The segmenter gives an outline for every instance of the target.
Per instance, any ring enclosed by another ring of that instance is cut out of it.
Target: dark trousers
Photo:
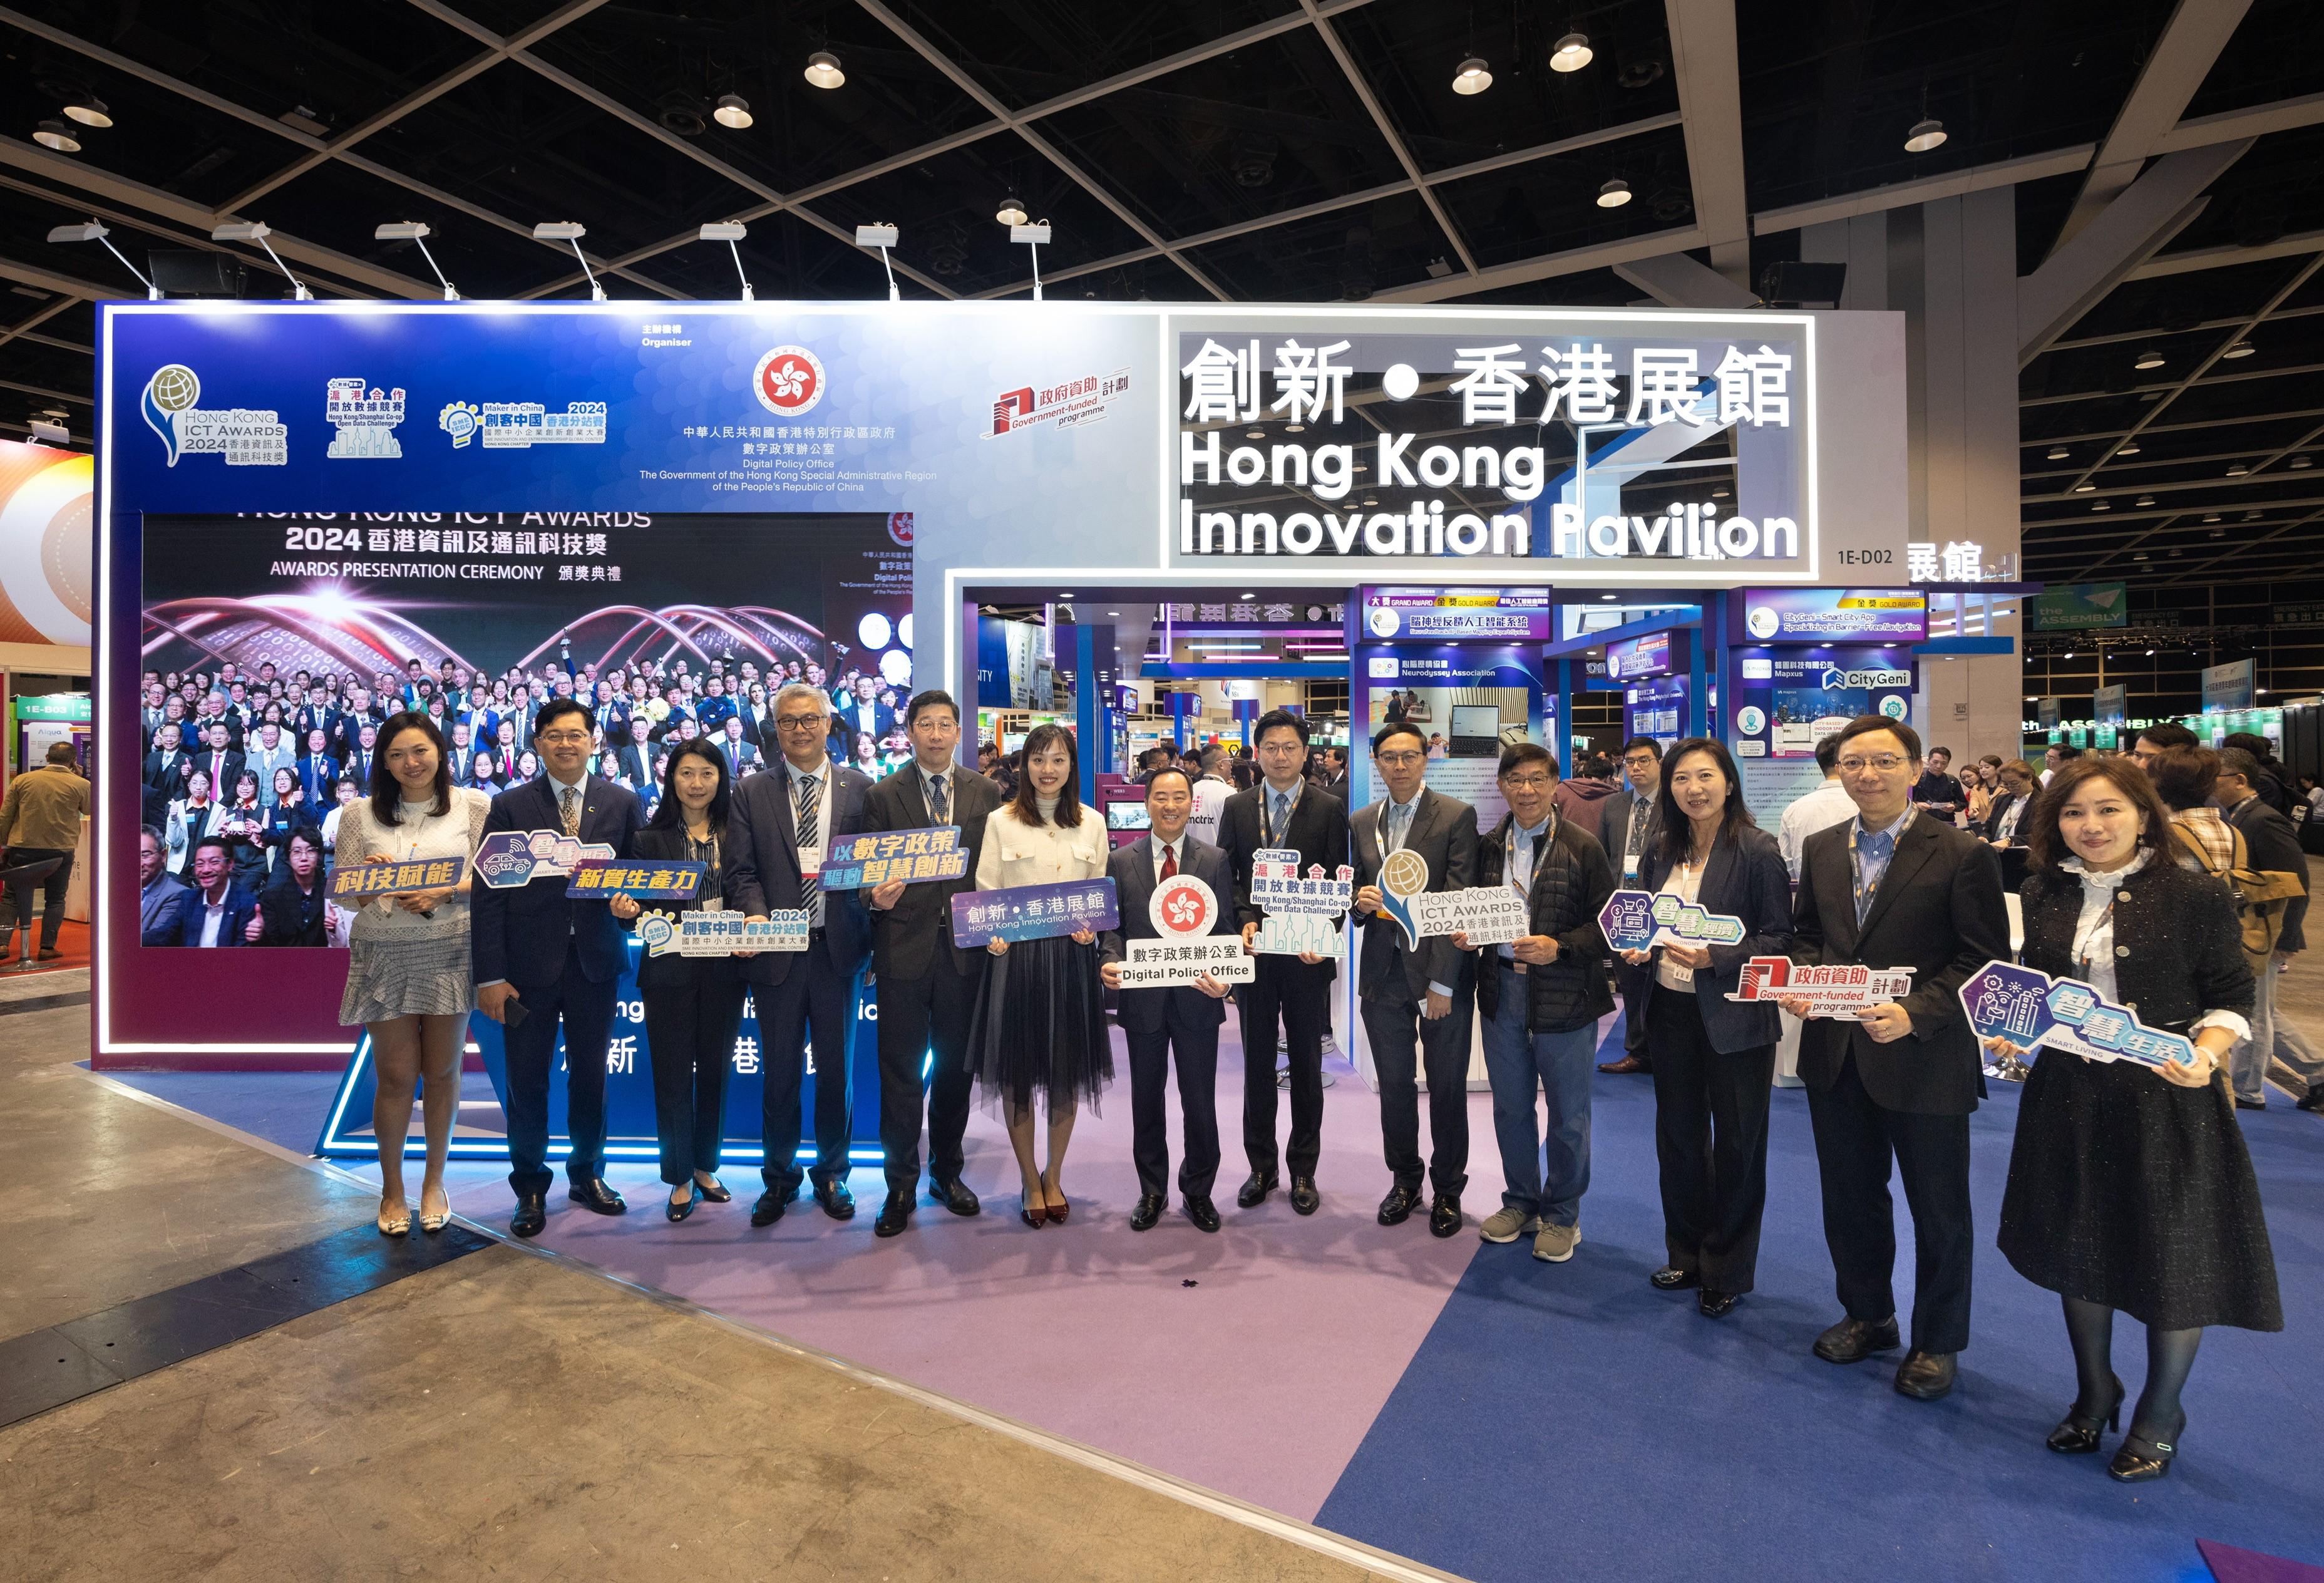
[[[1662,988],[1654,995],[1646,1015],[1656,1105],[1655,1134],[1667,1255],[1671,1266],[1695,1273],[1709,1290],[1738,1294],[1752,1291],[1766,1196],[1766,1165],[1775,1045],[1770,1044],[1722,1054],[1710,1045],[1694,995]]]
[[[716,1171],[722,1156],[724,1097],[737,1038],[747,986],[730,972],[687,986],[641,989],[654,1088],[660,1178],[672,1187],[690,1180],[696,1171]]]
[[[1616,986],[1621,998],[1624,1014],[1624,1054],[1651,1061],[1653,1053],[1648,1047],[1647,1018],[1644,1009],[1648,999],[1646,985],[1654,970],[1652,966],[1633,967],[1616,959],[1613,969]]]
[[[1417,1190],[1425,1174],[1419,1147],[1417,1072],[1424,1065],[1428,1087],[1431,1151],[1426,1171],[1437,1194],[1457,1197],[1465,1187],[1470,1140],[1466,1088],[1473,1011],[1473,987],[1464,973],[1446,1017],[1432,1021],[1422,1017],[1420,1003],[1366,999],[1360,1003],[1379,1088],[1385,1160],[1395,1182]]]
[[[1254,980],[1240,992],[1244,1060],[1243,1142],[1252,1172],[1267,1179],[1279,1175],[1277,1134],[1277,1093],[1274,1058],[1279,1024],[1288,1053],[1290,1132],[1281,1160],[1293,1178],[1313,1178],[1318,1165],[1324,1090],[1322,1077],[1322,1044],[1329,1022],[1330,969],[1282,956],[1264,955],[1257,958]]]
[[[569,1145],[566,1170],[569,1181],[583,1182],[599,1178],[605,1132],[604,1093],[607,1050],[615,1008],[617,982],[595,983],[586,977],[576,951],[569,943],[560,977],[548,985],[513,985],[527,1014],[522,1023],[505,1030],[506,1116],[512,1166],[508,1180],[518,1196],[546,1194],[555,1179],[547,1163],[549,1082],[554,1068],[560,1020],[565,1036]]]
[[[1810,1088],[1808,1097],[1820,1169],[1824,1226],[1837,1276],[1837,1294],[1849,1317],[1877,1323],[1895,1313],[1892,1278],[1895,1250],[1892,1201],[1888,1187],[1892,1155],[1913,1215],[1916,1250],[1915,1296],[1909,1341],[1914,1348],[1938,1353],[1958,1352],[1969,1342],[1973,1237],[1969,1177],[1969,1136],[1967,1115],[1915,1115],[1882,1108],[1866,1092],[1851,1055],[1829,1092]]]
[[[889,1191],[912,1193],[918,1178],[924,1100],[927,1125],[930,1176],[937,1181],[957,1180],[964,1165],[963,1140],[972,1102],[973,1078],[967,1069],[966,1047],[978,984],[978,976],[956,971],[948,948],[941,948],[928,973],[916,979],[880,974],[874,985],[878,1014],[877,1046],[881,1093],[881,1134]]]
[[[853,976],[842,973],[831,958],[821,930],[816,930],[807,950],[795,956],[781,984],[755,986],[762,1047],[762,1135],[765,1150],[762,1176],[768,1190],[784,1197],[794,1192],[807,1173],[818,1186],[847,1177],[852,1119],[849,1041],[854,1013]],[[800,1094],[810,1037],[816,1063],[815,1129],[817,1159],[811,1173],[801,1172],[796,1159],[802,1132]]]
[[[65,916],[65,898],[74,862],[73,852],[19,846],[7,849],[5,863],[10,868],[33,866],[55,857],[61,861],[43,880],[10,879],[4,898],[6,912],[0,916],[0,935],[11,936],[19,925],[28,933],[26,955],[30,955],[31,899],[35,884],[41,887],[42,897],[40,949],[54,950]],[[5,953],[6,941],[0,939],[0,953]]]
[[[1188,1026],[1166,1014],[1165,1027],[1148,1032],[1125,1031],[1132,1091],[1133,1156],[1141,1194],[1167,1196],[1168,1168],[1166,1089],[1174,1056],[1183,1121],[1184,1155],[1177,1182],[1183,1197],[1209,1197],[1221,1158],[1215,1100],[1219,1023]]]

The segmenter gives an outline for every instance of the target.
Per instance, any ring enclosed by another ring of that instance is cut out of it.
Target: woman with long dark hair
[[[323,863],[324,845],[318,827],[303,819],[290,826],[281,842],[283,855],[265,892],[259,898],[259,911],[253,922],[259,931],[253,944],[267,947],[322,947],[327,945],[327,887]]]
[[[2167,1475],[2186,1421],[2181,1397],[2205,1328],[2216,1324],[2271,1332],[2284,1328],[2273,1258],[2255,1180],[2223,1069],[2255,999],[2232,894],[2219,879],[2174,862],[2170,811],[2144,773],[2088,757],[2061,766],[2029,818],[2032,871],[2023,888],[2024,965],[2088,984],[2114,1004],[2133,1005],[2144,1026],[2186,1036],[2192,1060],[2153,1068],[2127,1059],[2102,1061],[2050,1050],[2034,1063],[2021,1099],[1997,1245],[2021,1275],[2060,1294],[2079,1379],[2076,1402],[2045,1442],[2053,1452],[2094,1453],[2117,1421],[2126,1389],[2111,1370],[2114,1312],[2127,1311],[2146,1327],[2148,1365],[2144,1386],[2107,1472],[2127,1483]],[[1993,1055],[2022,1056],[2023,1048],[2002,1038],[1987,1041]]]
[[[267,855],[264,838],[266,814],[260,801],[258,772],[245,767],[235,776],[225,805],[213,825],[213,832],[226,841],[234,866],[234,881],[256,894],[263,889],[267,878]]]
[[[716,1178],[722,1153],[724,1094],[747,990],[737,960],[731,956],[690,958],[671,954],[641,959],[637,978],[643,1004],[654,1088],[661,1180],[671,1189],[665,1212],[671,1222],[684,1220],[701,1201],[728,1202],[732,1195]],[[627,894],[613,897],[609,909],[626,927],[648,909],[667,913],[723,910],[726,832],[732,792],[725,756],[704,738],[679,743],[664,764],[659,801],[649,824],[633,838],[630,856],[636,860],[704,862],[708,867],[692,900],[641,903]]]
[[[377,1228],[389,1236],[407,1234],[412,1219],[403,1180],[404,1150],[416,1087],[421,1084],[426,1151],[419,1220],[424,1231],[440,1231],[450,1215],[442,1173],[457,1104],[464,1033],[475,998],[470,963],[469,868],[453,888],[375,898],[358,908],[350,933],[349,969],[340,1013],[341,1025],[364,1025],[370,1037],[377,1079],[374,1122],[383,1187]],[[426,716],[407,711],[390,717],[377,733],[368,798],[345,806],[336,836],[335,866],[448,857],[473,858],[482,838],[490,799],[478,790],[451,786],[443,737]]]
[[[1774,1004],[1730,1002],[1747,958],[1784,954],[1791,919],[1789,872],[1775,838],[1758,828],[1743,798],[1736,765],[1722,743],[1691,737],[1668,749],[1656,796],[1659,823],[1642,861],[1638,887],[1741,920],[1747,935],[1734,944],[1665,944],[1650,951],[1625,950],[1625,962],[1654,970],[1638,976],[1641,1004],[1626,1011],[1645,1019],[1656,1104],[1656,1141],[1668,1264],[1649,1277],[1661,1291],[1699,1288],[1698,1310],[1710,1319],[1724,1316],[1753,1285],[1764,1207],[1770,1097],[1781,1020]]]
[[[994,959],[975,1004],[966,1058],[985,1098],[1001,1110],[1022,1177],[1021,1218],[1030,1227],[1067,1220],[1071,1208],[1061,1183],[1062,1166],[1081,1102],[1094,1102],[1113,1074],[1094,932],[1086,926],[1071,934],[1010,943],[993,938],[986,945]],[[1022,752],[1024,773],[1012,800],[989,814],[976,877],[979,891],[1104,877],[1111,847],[1103,820],[1079,801],[1075,739],[1062,726],[1048,722],[1028,732]],[[1037,1096],[1046,1097],[1048,1125],[1047,1168],[1038,1165],[1033,1135]]]

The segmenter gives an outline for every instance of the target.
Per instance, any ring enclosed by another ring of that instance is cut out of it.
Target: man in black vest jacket
[[[1807,1089],[1820,1169],[1825,1229],[1845,1317],[1821,1335],[1813,1349],[1829,1362],[1851,1363],[1900,1344],[1892,1286],[1895,1238],[1888,1182],[1893,1161],[1914,1214],[1917,1270],[1910,1350],[1895,1375],[1895,1389],[1919,1400],[1937,1400],[1952,1388],[1958,1352],[1969,1343],[1973,1234],[1969,1179],[1969,1116],[1984,1094],[1980,1052],[1957,995],[1970,974],[2012,954],[1997,859],[1984,841],[1917,809],[1908,799],[1922,767],[1920,737],[1908,724],[1867,714],[1840,732],[1836,767],[1858,815],[1804,841],[1791,956],[1802,963],[1915,969],[1910,994],[1860,1013],[1856,1020],[1811,1019],[1803,1027],[1798,1071]]]
[[[929,1137],[930,1192],[955,1215],[977,1215],[980,1200],[961,1179],[973,1080],[965,1060],[968,1033],[988,955],[982,948],[960,949],[951,940],[951,900],[957,893],[972,891],[988,817],[1002,801],[992,782],[954,760],[961,735],[957,704],[948,692],[932,690],[912,697],[905,712],[915,758],[874,785],[865,800],[863,829],[881,831],[956,826],[968,857],[965,875],[948,881],[886,882],[864,893],[871,911],[881,1099],[881,1129],[889,1193],[873,1227],[878,1236],[893,1236],[905,1229],[915,1203],[924,1097]]]

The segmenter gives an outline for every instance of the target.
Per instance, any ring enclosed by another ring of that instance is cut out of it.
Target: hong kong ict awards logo
[[[145,420],[164,443],[169,466],[174,467],[182,452],[174,414],[192,409],[200,395],[198,376],[187,366],[173,364],[160,367],[150,378],[141,404]]]
[[[825,369],[813,352],[798,346],[782,346],[770,350],[761,358],[753,372],[753,389],[761,404],[779,417],[792,418],[804,414],[817,405],[825,392]]]
[[[200,409],[197,404],[201,395],[201,383],[193,370],[183,364],[162,365],[151,375],[141,400],[142,416],[164,444],[167,465],[174,468],[183,455],[220,454],[228,466],[281,466],[287,464],[287,430],[273,409]]]

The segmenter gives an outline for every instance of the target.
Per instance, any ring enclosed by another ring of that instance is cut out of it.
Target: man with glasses
[[[1949,1393],[1969,1329],[1972,1237],[1969,1117],[1984,1094],[1980,1051],[1957,995],[1969,976],[2011,953],[1997,857],[1981,839],[1922,812],[1908,798],[1921,768],[1920,738],[1908,724],[1866,714],[1839,733],[1837,765],[1857,817],[1806,838],[1790,956],[1800,963],[1914,969],[1910,993],[1846,1019],[1810,1019],[1803,1029],[1798,1071],[1807,1088],[1820,1172],[1825,1231],[1845,1316],[1818,1337],[1813,1351],[1830,1363],[1850,1364],[1900,1345],[1892,1285],[1896,1238],[1888,1183],[1892,1169],[1902,1180],[1914,1226],[1917,1261],[1910,1350],[1894,1378],[1898,1393],[1929,1402]],[[1804,1018],[1805,1004],[1788,1001],[1783,1009]]]
[[[1262,953],[1254,965],[1255,978],[1240,991],[1244,1073],[1243,1142],[1251,1173],[1237,1193],[1239,1207],[1256,1208],[1279,1183],[1278,1164],[1288,1165],[1291,1207],[1301,1215],[1314,1214],[1321,1202],[1315,1181],[1323,1102],[1322,1049],[1337,961],[1305,952],[1296,957]],[[1259,717],[1253,733],[1263,782],[1224,801],[1217,827],[1218,843],[1231,865],[1244,940],[1250,946],[1263,921],[1264,910],[1250,899],[1255,854],[1261,849],[1296,849],[1300,874],[1318,866],[1329,876],[1349,861],[1349,822],[1342,800],[1309,785],[1303,775],[1310,731],[1303,717],[1277,708]],[[1287,1051],[1291,1120],[1287,1148],[1277,1157],[1276,1055],[1278,1025]]]
[[[855,979],[870,945],[870,925],[858,891],[824,893],[819,882],[824,858],[835,838],[863,829],[870,777],[829,761],[825,747],[832,727],[829,701],[820,690],[798,682],[782,688],[774,703],[780,764],[734,786],[729,832],[730,903],[759,921],[773,911],[806,908],[811,915],[807,950],[750,953],[742,969],[755,1001],[761,1040],[763,1190],[751,1212],[753,1227],[771,1226],[797,1196],[803,1178],[796,1159],[801,1134],[801,1089],[810,1037],[816,1060],[814,1197],[833,1219],[852,1218],[855,1207],[847,1182],[852,1122],[850,1043],[855,1018]]]
[[[1658,800],[1662,769],[1662,748],[1656,738],[1636,736],[1624,744],[1621,762],[1628,790],[1604,799],[1598,827],[1599,844],[1616,869],[1618,886],[1637,886],[1644,855],[1660,829]],[[1651,1056],[1646,1047],[1645,1019],[1640,1011],[1646,998],[1646,980],[1654,970],[1651,966],[1634,967],[1617,960],[1613,967],[1623,1002],[1625,1054],[1615,1061],[1600,1064],[1598,1070],[1613,1075],[1652,1074]]]
[[[1364,931],[1358,972],[1360,1009],[1379,1083],[1385,1157],[1393,1181],[1377,1213],[1379,1225],[1400,1225],[1420,1205],[1423,1179],[1416,1078],[1424,1065],[1428,1084],[1432,1152],[1426,1170],[1434,1190],[1428,1220],[1433,1235],[1447,1238],[1460,1230],[1469,1146],[1466,1087],[1473,987],[1473,964],[1448,936],[1432,937],[1408,948],[1398,925],[1382,915],[1384,882],[1417,876],[1407,853],[1425,862],[1427,891],[1465,889],[1474,882],[1479,837],[1472,806],[1425,787],[1427,740],[1419,727],[1400,721],[1383,726],[1372,739],[1373,766],[1387,792],[1381,801],[1357,811],[1349,821],[1356,875],[1355,921]],[[1407,894],[1400,884],[1389,894]]]

